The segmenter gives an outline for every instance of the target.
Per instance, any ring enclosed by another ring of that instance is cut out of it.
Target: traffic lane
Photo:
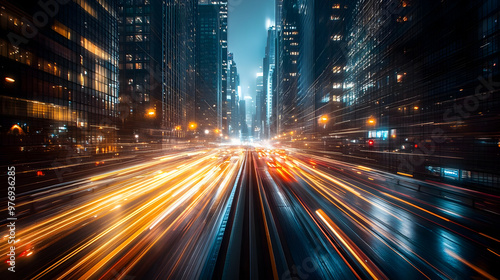
[[[115,180],[123,180],[134,177],[143,178],[152,172],[161,171],[158,167],[158,165],[166,167],[163,170],[167,168],[166,164],[176,164],[176,162],[187,161],[193,157],[205,154],[208,151],[199,151],[197,152],[185,152],[160,156],[153,158],[149,161],[145,160],[141,163],[130,163],[119,166],[114,170],[110,170],[91,176],[80,177],[66,183],[59,183],[55,185],[42,187],[24,193],[17,190],[16,203],[16,213],[18,218],[26,216],[42,210],[51,205],[58,205],[59,200],[71,200],[79,196],[86,195],[108,185]]]
[[[401,187],[396,187],[389,181],[376,176],[376,172],[368,170],[364,167],[359,166],[351,169],[348,173],[345,169],[331,168],[325,169],[319,165],[313,165],[317,170],[321,170],[338,178],[347,182],[352,181],[357,182],[351,186],[362,193],[366,193],[379,200],[389,201],[407,209],[412,209],[418,212],[423,212],[422,215],[426,217],[436,218],[440,225],[444,226],[450,230],[456,231],[461,235],[473,242],[478,243],[486,247],[497,249],[499,244],[498,240],[495,236],[500,236],[500,231],[496,225],[498,219],[498,215],[484,211],[479,210],[445,199]]]
[[[158,157],[162,156],[192,152],[201,151],[203,149],[193,148],[194,149],[172,150],[161,150],[136,153],[130,155],[118,154],[111,158],[89,160],[90,156],[72,158],[64,157],[56,158],[52,161],[49,161],[42,164],[33,164],[27,163],[20,166],[14,165],[16,169],[18,192],[25,192],[36,191],[41,188],[48,186],[71,181],[94,174],[106,172],[122,166],[149,162]]]
[[[475,190],[467,190],[463,188],[435,182],[423,181],[392,174],[363,166],[346,163],[329,158],[310,155],[299,153],[294,153],[298,158],[315,165],[320,168],[324,167],[338,176],[353,179],[361,182],[378,191],[394,192],[399,195],[404,195],[407,199],[412,200],[429,208],[433,208],[433,211],[451,219],[457,220],[464,225],[487,234],[490,231],[492,236],[500,236],[500,230],[495,225],[498,219],[499,214],[488,211],[477,211],[477,209],[473,208],[470,199],[463,197],[459,197],[450,193],[440,194],[438,189],[425,188],[425,192],[418,191],[415,187],[416,184],[424,186],[433,186],[441,188],[451,189],[461,195],[476,197],[480,196],[486,199],[493,199],[500,203],[500,197],[490,194],[483,193]],[[401,180],[410,180],[411,187],[406,187],[396,184],[398,178]]]
[[[290,193],[288,184],[294,182],[286,182],[276,174],[275,170],[270,170],[265,160],[261,158],[258,162],[257,171],[263,182],[267,200],[270,206],[274,223],[277,229],[279,237],[279,241],[285,255],[287,269],[279,274],[282,279],[352,279],[357,277],[356,273],[331,245],[310,215],[295,196]]]
[[[405,260],[417,256],[417,262],[424,262],[426,267],[440,275],[454,275],[455,271],[460,275],[473,275],[478,273],[482,275],[481,270],[485,270],[485,268],[474,269],[460,261],[457,264],[457,258],[453,258],[456,262],[450,262],[449,257],[453,254],[453,250],[457,245],[464,248],[464,253],[479,252],[488,252],[486,248],[477,248],[475,243],[455,232],[442,227],[443,220],[420,209],[406,209],[412,206],[398,200],[389,202],[385,199],[375,199],[361,189],[356,189],[355,183],[349,186],[340,181],[341,186],[334,184],[329,180],[322,183],[317,181],[319,177],[316,169],[305,165],[301,167],[307,169],[307,173],[311,173],[311,186],[326,185],[325,190],[307,192],[313,195],[323,192],[317,200],[325,200],[336,206],[330,208],[340,209],[343,214],[333,213],[337,217],[347,217],[351,214],[350,220],[359,219],[359,226],[363,222],[371,226],[352,234],[354,236],[363,236],[359,242],[364,242],[374,237],[385,237],[384,244],[393,239],[394,245],[386,246],[390,249],[397,248],[408,251],[409,256],[402,258]],[[381,256],[382,265],[391,252],[374,254]],[[347,230],[352,230],[353,226],[349,226],[348,221],[344,221]],[[437,251],[452,252],[441,256]],[[336,199],[332,198],[333,194],[332,190],[337,191]],[[438,256],[436,260],[427,260]],[[365,234],[371,231],[376,234]],[[391,224],[398,228],[390,228]],[[436,251],[428,249],[436,247]],[[436,261],[440,265],[433,265]],[[397,202],[402,204],[396,206]],[[450,239],[450,235],[455,238]],[[379,228],[382,226],[387,229]],[[401,254],[397,251],[396,255]],[[326,199],[325,196],[331,200]]]
[[[120,217],[115,217],[114,219],[108,220],[101,219],[102,217],[98,215],[99,219],[99,221],[103,221],[100,224],[95,226],[95,230],[98,232],[102,232],[104,230],[108,228],[115,223],[117,219],[118,219],[124,215],[128,214],[127,213],[126,211],[127,207],[124,207],[120,209],[119,213],[123,214],[118,216]],[[80,220],[79,221],[83,223],[84,226],[86,226],[85,221],[82,221],[83,217],[76,217],[74,212],[73,212],[68,215],[66,215],[66,220],[67,219],[72,222],[75,218],[79,218]],[[48,231],[46,230],[51,230],[49,225],[46,224],[42,227],[37,228],[42,230],[43,231],[37,234],[39,235],[34,237],[38,238],[40,234],[44,234]],[[64,231],[69,231],[69,227],[64,229],[58,232],[55,230],[58,235],[61,234],[65,235]],[[136,185],[132,184],[131,188],[133,189],[131,190],[137,192],[140,187]],[[140,202],[140,196],[130,200],[136,201],[134,200],[136,200],[138,205],[139,204],[143,204]],[[72,228],[78,227],[78,225],[73,223],[71,224]],[[147,178],[141,180],[142,182],[147,184]],[[101,208],[100,211],[105,211],[102,209],[103,205],[96,205]],[[95,214],[95,212],[89,213],[91,212],[86,212],[85,215],[91,214]],[[106,205],[107,209],[109,209],[109,207],[113,208],[112,205]],[[35,224],[39,224],[41,220],[36,220]],[[78,244],[77,240],[70,243],[73,244]],[[113,197],[117,198],[116,197],[116,193],[112,193]],[[122,186],[118,188],[121,189],[127,189]],[[143,198],[143,202],[147,201],[147,198]],[[129,196],[127,197],[126,197],[122,199],[133,198]],[[82,237],[89,236],[84,234],[83,234]],[[113,234],[113,232],[108,232],[108,234]],[[130,204],[125,204],[127,205],[120,205],[123,206],[127,206]],[[188,170],[193,169],[192,167],[187,169]],[[148,186],[152,189],[154,189],[155,188],[151,188],[151,185]],[[119,182],[117,185],[121,185]],[[110,187],[111,190],[114,187]],[[96,206],[95,202],[93,206]],[[91,227],[87,227],[85,228],[89,228]],[[135,206],[136,208],[136,205],[132,205]],[[96,210],[98,209],[93,209]]]

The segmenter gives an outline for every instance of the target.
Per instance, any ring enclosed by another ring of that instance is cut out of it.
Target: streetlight
[[[197,128],[197,124],[193,122],[189,123],[189,129],[191,130],[195,130]]]
[[[319,124],[322,125],[323,125],[323,129],[326,129],[326,126],[329,120],[328,116],[326,115],[322,115],[318,120]]]
[[[155,110],[154,109],[150,109],[147,111],[147,115],[150,117],[154,117],[156,114]]]
[[[375,125],[376,123],[375,117],[374,119],[371,115],[367,122],[369,125]]]
[[[5,77],[5,81],[9,83],[14,83],[15,81],[15,79],[10,77]]]

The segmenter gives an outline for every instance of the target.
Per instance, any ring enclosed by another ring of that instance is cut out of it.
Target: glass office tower
[[[1,87],[0,98],[2,105],[0,146],[2,150],[2,158],[12,162],[34,156],[38,159],[51,158],[55,155],[72,154],[92,154],[107,153],[115,151],[117,107],[118,101],[118,37],[116,1],[110,0],[89,1],[83,0],[68,1],[64,4],[54,1],[52,6],[43,5],[42,1],[37,4],[32,1],[21,0],[17,1],[0,1],[0,65]],[[13,159],[4,157],[9,150],[8,156]]]

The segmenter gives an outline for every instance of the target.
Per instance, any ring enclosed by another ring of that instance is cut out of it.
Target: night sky
[[[255,96],[255,87],[256,73],[261,72],[259,69],[263,62],[267,37],[266,23],[269,18],[274,23],[274,0],[229,0],[228,38],[229,52],[234,53],[234,57],[240,74],[241,86],[244,95]],[[248,93],[248,86],[252,87]]]

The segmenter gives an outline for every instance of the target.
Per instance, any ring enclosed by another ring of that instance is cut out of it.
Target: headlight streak
[[[464,259],[453,252],[446,248],[445,247],[444,251],[451,256],[480,274],[484,277],[490,280],[495,280],[498,279],[494,277],[482,269],[472,264]]]
[[[445,273],[437,268],[411,249],[407,245],[400,241],[394,236],[390,234],[381,228],[377,224],[373,223],[367,219],[360,213],[339,200],[333,196],[326,197],[320,190],[315,187],[315,185],[321,188],[323,192],[327,192],[327,188],[313,177],[312,177],[306,173],[301,174],[307,178],[301,178],[305,181],[312,180],[313,184],[308,183],[309,185],[339,209],[345,214],[353,221],[365,231],[370,233],[385,245],[392,251],[394,252],[421,274],[428,279],[431,279],[426,274],[416,267],[413,263],[385,241],[378,235],[373,232],[374,229],[396,245],[404,249],[408,252],[416,256],[435,270],[449,279],[454,279]],[[358,219],[357,219],[336,204],[338,203],[340,204],[354,214]],[[371,230],[358,220],[359,219],[372,227]],[[296,173],[297,176],[302,177],[300,174]],[[329,198],[335,199],[336,203]],[[399,218],[393,215],[395,218],[399,219]]]
[[[475,230],[439,215],[414,204],[404,200],[383,192],[380,192],[383,194],[398,201],[402,202],[417,209],[436,217],[445,221],[456,225],[473,232],[477,234],[481,235],[497,242],[500,242],[500,240],[494,238],[488,235],[479,232]],[[366,193],[393,205],[399,208],[414,214],[442,227],[455,233],[463,237],[481,245],[485,246],[478,241],[471,238],[465,235],[459,233],[449,228],[442,224],[437,223],[433,221],[403,207],[388,200],[367,191],[355,185],[345,182],[348,184]],[[333,179],[333,182],[338,181],[323,173],[315,169],[310,168],[305,164],[301,165],[310,171],[313,172],[329,180]]]
[[[163,193],[134,211],[125,210],[128,214],[122,219],[112,225],[101,233],[77,248],[73,248],[70,252],[37,275],[35,279],[47,274],[58,266],[86,249],[118,228],[128,223],[141,212],[148,212],[147,216],[155,215],[160,216],[159,210],[165,210],[162,206],[168,203],[178,207],[190,197],[182,195],[181,200],[176,203],[179,195],[189,186],[198,183],[195,187],[199,189],[202,185],[197,181],[207,183],[209,179],[214,179],[210,185],[212,190],[216,181],[222,178],[220,174],[216,179],[206,176],[211,164],[212,175],[218,171],[222,174],[228,169],[220,170],[217,165],[217,161],[210,160],[210,153],[195,161],[191,160],[178,169],[165,173],[160,170],[149,173],[152,178],[141,179],[136,183],[130,178],[126,181],[113,184],[102,189],[106,194],[82,205],[70,209],[64,213],[57,214],[22,231],[23,239],[35,243],[44,242],[43,248],[54,242],[46,237],[57,235],[60,239],[62,233],[66,235],[89,223],[81,223],[90,217],[93,219],[106,217],[113,214],[106,210],[115,210],[119,207],[123,208],[121,201],[131,201],[138,197],[146,195],[159,188],[167,182],[176,178],[180,178],[185,174],[191,173],[191,175],[185,178],[175,185],[170,187]],[[140,233],[145,231],[140,229],[137,224],[146,220],[140,219],[126,228],[106,242],[100,245],[92,254],[102,252],[102,248],[113,247],[114,240],[122,237],[124,232],[134,231]],[[75,270],[85,262],[82,260],[61,276],[62,278],[82,269]],[[217,197],[224,191],[230,175],[224,179],[224,183],[219,186]],[[100,183],[106,177],[118,175],[112,172],[103,177],[97,178]],[[205,164],[203,168],[192,169],[198,166]],[[189,194],[194,195],[196,191],[190,191]],[[127,243],[134,239],[127,239]],[[234,171],[229,173],[232,177]],[[89,261],[90,257],[83,259]],[[156,161],[153,165],[159,165]],[[121,170],[121,176],[125,173]],[[146,208],[152,208],[149,212]],[[149,217],[149,221],[154,220]],[[174,210],[175,206],[170,209]],[[234,166],[231,170],[235,170]],[[96,177],[92,178],[96,181]]]
[[[345,234],[341,234],[338,227],[334,225],[333,221],[320,209],[315,212],[320,218],[341,242],[351,253],[362,267],[368,272],[373,279],[386,279],[385,275],[384,275],[379,271],[377,271],[376,267],[370,260],[370,267],[367,265],[368,259],[362,252],[359,248],[357,248],[353,242],[349,240]]]
[[[133,259],[121,271],[120,275],[126,275],[148,252],[151,249],[156,245],[158,241],[164,238],[166,233],[173,227],[177,227],[179,222],[186,220],[188,214],[194,214],[198,215],[190,220],[197,220],[202,212],[200,211],[194,212],[192,208],[199,203],[200,199],[203,198],[207,200],[201,209],[205,209],[211,200],[208,194],[213,191],[214,183],[212,186],[206,189],[188,206],[184,210],[172,223],[159,234],[154,234],[155,237],[153,241],[149,242],[143,239],[140,243],[137,244],[130,250],[107,271],[99,278],[102,279],[111,272],[116,273],[114,272],[121,262],[124,262],[128,259]],[[239,165],[242,161],[238,161],[239,164],[234,166],[226,177],[231,177],[234,170],[238,170]],[[198,235],[191,235],[192,237],[186,236],[190,240],[186,243],[191,243]],[[178,258],[178,260],[171,272],[172,274],[181,258]],[[140,247],[142,246],[146,246],[141,251]],[[186,250],[187,246],[183,249]],[[210,204],[214,206],[214,203]],[[229,182],[225,180],[225,182]]]
[[[120,250],[145,231],[149,227],[147,223],[140,226],[142,221],[146,221],[151,218],[147,215],[140,216],[139,214],[144,211],[151,205],[153,208],[147,211],[147,213],[154,216],[153,213],[157,213],[164,208],[165,204],[173,198],[171,197],[164,201],[161,200],[168,195],[175,187],[154,198],[156,199],[151,200],[106,230],[90,241],[83,245],[75,251],[79,252],[106,235],[116,228],[135,217],[136,216],[140,217],[127,227],[119,232],[98,248],[84,258],[58,278],[59,279],[63,279],[79,266],[86,263],[98,253],[109,247],[112,247],[112,242],[117,241],[118,238],[124,235],[128,232],[132,232],[133,234],[126,241],[121,243],[118,248]],[[182,183],[187,182],[192,182],[199,175],[209,167],[206,166],[176,186],[177,187],[182,186]],[[110,259],[113,255],[107,254],[106,259]],[[154,203],[160,201],[160,203],[154,207]],[[133,230],[134,226],[136,230]]]

